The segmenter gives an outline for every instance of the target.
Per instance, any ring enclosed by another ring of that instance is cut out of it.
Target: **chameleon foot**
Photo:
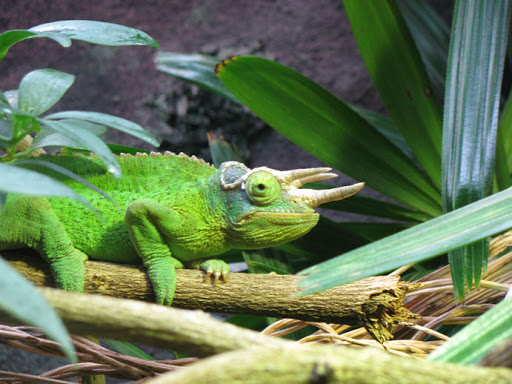
[[[204,277],[204,281],[211,280],[215,287],[219,281],[227,282],[228,278],[229,270],[229,266],[224,261],[215,259],[211,259],[206,261],[201,264],[200,269],[206,273]]]

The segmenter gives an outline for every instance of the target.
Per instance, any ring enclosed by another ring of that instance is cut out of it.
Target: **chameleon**
[[[49,266],[57,287],[65,290],[82,292],[85,284],[85,260],[89,259],[124,264],[143,264],[158,303],[170,306],[176,292],[176,268],[199,268],[214,284],[228,279],[229,269],[227,263],[215,257],[231,249],[257,249],[280,245],[305,235],[317,224],[319,217],[314,208],[323,203],[342,199],[354,195],[363,187],[363,183],[323,190],[299,189],[306,183],[325,180],[338,176],[325,167],[280,171],[265,167],[249,168],[240,162],[230,161],[222,163],[218,169],[201,159],[183,154],[151,152],[133,155],[121,154],[117,159],[122,171],[122,178],[116,179],[95,156],[71,155],[47,156],[45,160],[64,167],[108,194],[115,204],[79,182],[57,173],[51,175],[76,190],[94,209],[72,199],[9,194],[0,213],[0,250],[32,247],[42,256]]]

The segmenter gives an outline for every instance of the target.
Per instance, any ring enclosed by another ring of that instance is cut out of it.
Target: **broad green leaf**
[[[443,177],[442,190],[444,211],[449,211],[460,207],[489,195],[493,192],[496,142],[501,84],[506,48],[510,10],[509,0],[498,0],[491,3],[484,0],[476,0],[472,2],[460,1],[456,3],[449,54],[446,84],[443,136]],[[484,238],[481,242],[450,252],[449,257],[456,294],[460,299],[464,299],[464,282],[470,290],[474,282],[478,286],[481,275],[482,267],[488,258],[488,241]]]
[[[52,146],[56,146],[72,148],[85,149],[80,147],[80,143],[74,140],[68,136],[55,131],[47,127],[43,127],[39,133],[34,138],[31,148],[33,150],[39,148]],[[86,130],[99,137],[106,131],[106,127],[82,120],[64,119],[59,121],[69,125],[76,126]]]
[[[210,92],[217,94],[235,102],[239,102],[226,88],[214,73],[215,66],[222,61],[212,56],[197,54],[185,54],[166,52],[160,52],[156,54],[155,61],[157,65],[157,69],[169,75],[195,85]]]
[[[85,148],[93,152],[104,162],[107,167],[108,171],[118,178],[121,176],[121,169],[110,150],[104,142],[92,133],[87,130],[68,122],[70,120],[65,120],[55,121],[47,119],[38,119],[42,124],[59,133],[69,137],[73,142],[77,144],[78,148]]]
[[[65,20],[39,25],[27,30],[11,30],[0,34],[0,61],[5,56],[12,45],[29,38],[47,37],[54,40],[64,47],[69,47],[72,39],[84,41],[91,43],[114,46],[139,45],[146,45],[159,48],[158,43],[147,34],[139,30],[115,24],[95,21],[77,20]]]
[[[432,185],[424,173],[410,163],[406,156],[343,102],[311,80],[284,66],[265,59],[254,57],[236,57],[217,66],[217,74],[227,88],[244,104],[270,125],[294,142],[331,166],[340,170],[358,180],[365,181],[368,186],[405,204],[434,216],[440,214],[440,194]]]
[[[29,113],[35,116],[38,116],[45,112],[58,102],[73,83],[76,77],[66,73],[51,69],[39,69],[26,74],[20,83],[19,92],[19,109]]]
[[[508,229],[512,228],[512,188],[503,191],[413,227],[357,249],[305,270],[300,274],[310,274],[300,282],[300,286],[306,290],[302,293],[307,294],[323,290],[355,280],[387,272],[405,265],[425,260],[499,233]]]
[[[29,29],[30,32],[44,33],[61,34],[71,39],[97,44],[113,46],[142,45],[146,45],[158,48],[158,43],[148,35],[140,30],[120,25],[105,22],[82,20],[66,20],[48,23],[36,26]]]
[[[427,1],[421,0],[410,1],[408,0],[397,0],[398,5],[412,37],[414,40],[427,72],[433,88],[437,96],[442,99],[444,95],[444,90],[448,51],[450,34],[450,30],[446,23],[436,12]]]
[[[68,333],[62,321],[53,309],[35,287],[8,264],[4,259],[0,258],[0,310],[5,312],[14,317],[24,324],[32,325],[40,329],[52,339],[59,343],[63,351],[71,361],[76,362],[75,352]]]
[[[130,343],[122,341],[101,338],[101,343],[103,343],[115,351],[125,355],[152,361],[155,360],[152,356],[148,354],[139,348]]]
[[[423,63],[408,29],[394,0],[369,1],[353,0],[344,0],[345,8],[360,52],[372,79],[392,119],[402,133],[420,163],[436,186],[441,185],[441,153],[442,119],[440,103],[433,96],[430,83]]]
[[[82,111],[64,111],[45,116],[45,120],[56,120],[67,119],[84,120],[93,123],[106,126],[129,134],[147,142],[155,146],[159,146],[158,140],[149,132],[137,124],[125,119],[102,113]]]
[[[468,365],[472,365],[477,363],[486,355],[500,342],[512,337],[512,299],[509,298],[504,300],[465,327],[449,340],[427,357],[428,360],[461,364]]]

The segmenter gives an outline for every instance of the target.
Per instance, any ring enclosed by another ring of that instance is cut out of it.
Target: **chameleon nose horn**
[[[311,191],[311,193],[308,193],[311,200],[310,206],[313,208],[321,204],[328,202],[340,200],[344,199],[353,195],[360,191],[364,187],[365,183],[361,182],[348,186],[340,187],[331,189],[321,190],[307,190],[308,192]]]

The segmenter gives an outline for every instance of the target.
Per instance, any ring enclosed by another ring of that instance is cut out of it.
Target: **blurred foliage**
[[[43,173],[50,170],[56,171],[81,182],[100,193],[98,189],[67,170],[37,158],[25,159],[34,152],[49,147],[69,147],[94,153],[101,158],[109,170],[118,178],[121,174],[120,168],[108,146],[98,137],[108,127],[120,130],[158,146],[157,140],[140,126],[124,119],[96,112],[68,111],[42,116],[59,101],[76,79],[74,75],[51,69],[37,69],[25,75],[21,81],[17,90],[0,90],[0,210],[9,192],[33,195],[69,197],[88,205],[76,192]],[[0,61],[4,58],[11,46],[26,39],[37,38],[49,38],[68,48],[73,40],[112,46],[143,45],[158,47],[157,42],[141,31],[119,25],[95,21],[69,20],[40,25],[27,30],[11,30],[0,34]],[[52,338],[60,343],[67,356],[75,362],[74,350],[63,323],[36,288],[0,258],[0,308],[24,323],[39,327]],[[36,166],[37,171],[22,168],[29,163]]]

